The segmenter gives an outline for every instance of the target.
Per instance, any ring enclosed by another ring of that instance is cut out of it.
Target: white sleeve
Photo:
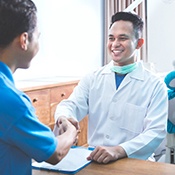
[[[74,89],[72,93],[69,98],[61,101],[57,106],[55,114],[55,121],[57,121],[57,120],[60,116],[64,116],[68,118],[72,117],[78,120],[79,121],[83,119],[88,113],[89,109],[88,101],[90,84],[91,79],[91,75],[87,75],[82,79],[80,81],[76,87]]]
[[[168,98],[166,88],[164,88],[160,83],[155,89],[153,97],[148,108],[147,115],[145,118],[144,123],[144,130],[137,136],[129,141],[120,144],[125,150],[129,158],[130,157],[131,158],[148,159],[151,155],[150,149],[157,148],[166,136],[167,127],[168,107]]]

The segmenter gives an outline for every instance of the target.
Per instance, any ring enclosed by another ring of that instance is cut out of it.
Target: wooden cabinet
[[[69,81],[71,82],[59,83],[49,85],[37,86],[29,88],[24,88],[20,90],[22,90],[29,96],[36,110],[36,114],[41,122],[45,124],[51,128],[52,130],[53,128],[55,123],[54,120],[54,115],[57,104],[64,99],[68,98],[72,92],[75,86],[77,85],[78,81]],[[81,132],[79,136],[78,146],[87,144],[87,117],[86,117],[81,121],[80,122]]]
[[[26,91],[27,94],[30,98],[36,110],[36,114],[41,122],[47,125],[49,125],[51,120],[50,117],[50,89],[41,89],[39,90],[32,90]]]

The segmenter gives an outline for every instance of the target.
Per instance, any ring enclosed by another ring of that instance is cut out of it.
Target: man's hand
[[[59,117],[57,121],[53,131],[56,136],[59,135],[61,135],[67,131],[67,128],[68,130],[70,126],[71,127],[70,125],[74,126],[76,129],[78,134],[79,134],[80,133],[80,129],[79,122],[72,118],[67,118],[64,116],[60,116],[62,117]],[[74,146],[78,141],[78,135],[77,136],[74,142]]]
[[[76,129],[80,131],[80,129],[79,122],[72,118],[67,118],[63,116],[59,117],[56,123],[56,125],[57,129],[55,127],[54,131],[56,129],[57,130],[58,130],[56,134],[59,135],[63,134],[67,129],[68,125],[67,124],[67,120],[73,125],[74,125]]]
[[[99,163],[105,163],[105,164],[110,162],[113,161],[117,160],[121,158],[127,157],[126,153],[122,147],[120,146],[111,147],[101,146],[97,146],[93,152],[86,158],[89,160],[93,160]]]
[[[55,164],[62,160],[63,158],[68,152],[71,146],[76,143],[78,135],[80,131],[81,130],[77,130],[77,129],[69,120],[64,117],[61,117],[59,121],[58,119],[57,125],[58,123],[58,127],[55,125],[56,126],[55,129],[57,128],[60,127],[61,129],[60,135],[57,136],[58,142],[57,147],[54,153],[46,162],[53,164]]]

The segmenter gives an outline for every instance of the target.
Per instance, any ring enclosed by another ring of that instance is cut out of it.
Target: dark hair
[[[9,44],[19,35],[24,32],[27,32],[29,35],[29,40],[33,39],[32,38],[32,35],[36,27],[37,23],[37,19],[36,15],[37,9],[34,3],[30,0],[0,0],[0,47],[5,47]]]
[[[143,26],[144,24],[142,19],[137,15],[130,12],[117,12],[117,13],[113,15],[111,19],[111,23],[109,28],[111,28],[111,26],[112,26],[114,22],[121,20],[126,21],[130,21],[133,25],[134,30],[135,34],[135,37],[138,39],[140,35],[141,33],[142,35]]]

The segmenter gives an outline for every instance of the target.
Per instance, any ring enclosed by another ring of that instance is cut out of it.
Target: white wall
[[[36,4],[38,9],[39,23],[39,27],[41,32],[40,43],[40,50],[36,57],[32,61],[30,69],[24,70],[18,69],[14,75],[15,80],[19,80],[36,78],[40,77],[61,76],[81,76],[98,67],[102,65],[102,43],[103,39],[102,16],[102,0],[41,0],[33,0]]]
[[[157,71],[160,72],[168,72],[174,70],[172,63],[175,59],[175,0],[147,0],[148,24],[148,58],[149,62],[153,62]]]

